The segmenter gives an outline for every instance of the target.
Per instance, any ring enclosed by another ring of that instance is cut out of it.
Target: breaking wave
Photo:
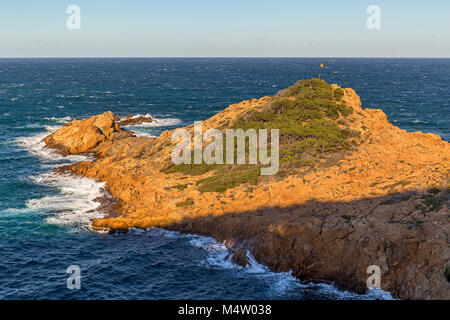
[[[125,127],[140,127],[144,128],[159,127],[166,127],[179,125],[183,122],[180,119],[176,118],[154,118],[148,113],[144,115],[140,114],[137,114],[133,115],[132,119],[140,117],[151,117],[153,121],[151,122],[147,122],[139,124],[131,125]]]
[[[247,251],[247,256],[249,265],[242,267],[230,261],[229,256],[230,251],[224,243],[216,242],[215,238],[189,234],[185,234],[174,231],[169,231],[157,228],[150,228],[146,230],[130,229],[129,233],[141,234],[148,231],[156,236],[172,239],[177,238],[185,238],[193,246],[201,249],[206,252],[206,258],[198,262],[202,266],[215,269],[228,269],[237,272],[243,277],[254,277],[267,283],[270,292],[279,296],[288,295],[295,291],[307,298],[317,298],[341,300],[391,300],[393,299],[390,293],[382,290],[369,290],[366,294],[362,295],[342,290],[332,284],[322,283],[313,283],[303,284],[293,276],[291,272],[273,272],[267,267],[258,263],[254,257]]]
[[[72,155],[64,156],[59,153],[53,149],[47,148],[43,140],[46,136],[57,130],[60,126],[45,126],[46,132],[43,132],[30,136],[16,138],[15,142],[19,147],[27,151],[34,156],[38,158],[43,162],[44,166],[53,165],[65,165],[82,161],[90,160],[94,159],[90,156],[86,155]]]
[[[90,227],[91,219],[104,217],[105,213],[98,210],[100,204],[96,199],[105,196],[104,183],[97,182],[92,179],[76,176],[72,174],[64,174],[52,172],[48,172],[34,177],[30,177],[32,181],[38,184],[51,187],[57,190],[56,195],[48,195],[41,198],[28,200],[26,204],[27,207],[40,213],[47,215],[46,222],[50,224],[71,226],[76,229],[80,228],[85,229]]]
[[[55,117],[46,117],[45,120],[52,121],[58,123],[64,124],[69,122],[73,120],[72,117],[68,116],[59,118]],[[63,108],[63,106],[57,106],[57,108]]]
[[[97,210],[101,203],[95,200],[106,195],[104,188],[105,184],[88,178],[82,177],[67,173],[57,173],[52,171],[29,177],[36,184],[54,188],[57,194],[47,195],[41,198],[28,200],[26,203],[27,208],[34,210],[39,213],[47,215],[46,222],[50,224],[73,226],[75,229],[84,228],[90,228],[90,219],[103,217],[105,214]],[[86,155],[75,155],[63,156],[56,151],[46,147],[43,141],[45,137],[59,128],[58,126],[45,126],[46,132],[42,132],[32,136],[17,138],[15,142],[20,147],[39,159],[42,167],[52,169],[58,166],[71,164],[79,162],[94,159]]]
[[[132,119],[140,117],[151,117],[153,121],[151,122],[146,122],[138,124],[134,124],[125,126],[124,127],[134,132],[136,136],[141,137],[147,137],[154,138],[158,136],[158,132],[160,128],[176,126],[184,123],[180,119],[174,118],[154,118],[148,113],[144,115],[140,114],[133,115]]]
[[[278,295],[286,294],[294,290],[307,293],[307,296],[326,297],[327,299],[350,300],[392,299],[390,293],[380,290],[369,290],[367,294],[361,295],[341,290],[332,284],[320,283],[314,283],[302,284],[293,276],[291,272],[282,272],[278,273],[270,271],[269,268],[258,263],[254,257],[247,251],[247,257],[249,264],[244,267],[234,264],[228,259],[229,251],[224,243],[220,243],[209,237],[196,236],[189,242],[195,246],[201,248],[208,252],[206,260],[202,262],[204,265],[229,269],[235,269],[246,274],[246,276],[253,276],[265,281],[268,283],[271,290]]]

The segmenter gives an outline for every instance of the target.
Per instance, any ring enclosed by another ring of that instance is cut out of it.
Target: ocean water
[[[327,66],[322,75],[326,81],[354,88],[361,97],[364,107],[379,108],[385,111],[392,122],[403,129],[437,133],[448,141],[450,137],[450,59],[181,59],[0,59],[0,299],[359,299],[390,298],[388,293],[380,292],[358,295],[339,290],[331,284],[301,284],[288,273],[273,273],[254,261],[251,267],[243,268],[226,261],[227,252],[224,245],[206,237],[169,232],[160,229],[132,230],[125,234],[105,234],[92,232],[89,227],[89,219],[102,216],[95,199],[104,194],[102,183],[71,175],[54,173],[53,169],[60,165],[85,160],[85,156],[63,157],[43,147],[42,138],[65,123],[110,110],[122,116],[129,114],[149,114],[158,121],[130,128],[141,135],[156,136],[165,130],[210,117],[232,103],[276,93],[299,79],[317,77],[319,63]],[[66,269],[71,265],[78,265],[81,270],[81,290],[68,290]]]

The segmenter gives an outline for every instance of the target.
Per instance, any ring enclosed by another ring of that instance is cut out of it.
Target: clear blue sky
[[[0,57],[136,57],[228,57],[232,56],[279,57],[450,57],[450,0],[411,1],[401,0],[314,0],[151,0],[41,0],[37,1],[23,0],[0,0]],[[68,30],[66,26],[66,9],[71,3],[81,7],[81,30]],[[366,8],[373,3],[381,8],[381,30],[368,30],[366,26]]]

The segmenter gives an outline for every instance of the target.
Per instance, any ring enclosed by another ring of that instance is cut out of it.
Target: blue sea
[[[157,120],[153,123],[130,128],[140,135],[157,136],[163,131],[210,117],[232,103],[273,94],[300,79],[317,77],[320,63],[326,66],[321,77],[328,82],[354,88],[360,96],[364,107],[381,108],[395,125],[410,131],[435,132],[448,141],[450,137],[450,59],[289,59],[261,58],[173,59],[153,58],[149,59],[0,59],[0,299],[359,299],[390,298],[388,293],[380,292],[358,295],[340,290],[332,284],[302,284],[289,273],[273,273],[254,261],[251,267],[239,267],[226,260],[227,252],[223,244],[211,238],[165,231],[160,229],[132,230],[125,234],[108,234],[92,232],[89,227],[89,219],[103,216],[95,199],[103,194],[104,184],[86,178],[54,173],[53,169],[61,165],[86,160],[85,156],[63,157],[43,147],[42,138],[71,120],[84,118],[110,110],[122,116],[130,114],[149,114]],[[67,267],[77,265],[81,270],[81,290],[67,289]]]

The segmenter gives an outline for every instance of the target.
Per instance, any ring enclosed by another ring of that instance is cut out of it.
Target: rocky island
[[[92,221],[92,227],[97,230],[122,231],[132,228],[156,227],[209,236],[226,243],[233,261],[242,265],[247,264],[247,251],[259,262],[278,272],[290,270],[302,282],[318,281],[335,283],[341,288],[361,293],[366,292],[367,266],[378,265],[381,271],[381,288],[402,299],[450,299],[450,144],[434,133],[408,132],[392,125],[381,110],[362,108],[360,99],[353,89],[330,85],[320,79],[301,81],[272,97],[265,97],[233,104],[204,122],[201,130],[236,128],[278,128],[280,132],[280,169],[275,176],[259,176],[259,165],[172,164],[171,151],[175,144],[171,138],[172,131],[165,131],[157,138],[137,137],[120,126],[134,124],[132,115],[122,121],[110,111],[87,119],[70,122],[44,139],[47,146],[66,154],[94,153],[97,160],[83,162],[57,169],[89,177],[105,183],[114,200],[108,207],[109,215]],[[194,125],[185,128],[192,133]]]

